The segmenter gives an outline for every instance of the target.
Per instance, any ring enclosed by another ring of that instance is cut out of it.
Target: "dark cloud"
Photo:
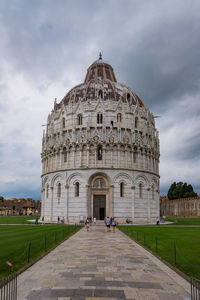
[[[22,191],[24,179],[28,193],[39,195],[41,137],[42,133],[41,124],[45,124],[47,116],[53,106],[54,97],[61,99],[70,88],[83,81],[88,67],[97,57],[99,51],[103,51],[103,58],[109,62],[114,68],[117,79],[133,89],[154,114],[162,116],[156,122],[161,137],[161,191],[166,192],[166,187],[181,176],[192,183],[198,188],[200,180],[196,167],[200,167],[199,150],[200,76],[199,51],[200,47],[199,35],[200,29],[199,15],[200,7],[200,1],[175,0],[165,1],[155,0],[149,1],[133,0],[72,1],[61,0],[56,2],[52,0],[20,1],[9,1],[2,0],[0,4],[0,33],[1,37],[0,58],[0,117],[1,127],[0,138],[3,145],[0,150],[5,172],[0,177],[1,191],[12,192],[18,194]],[[29,168],[33,168],[32,176]]]

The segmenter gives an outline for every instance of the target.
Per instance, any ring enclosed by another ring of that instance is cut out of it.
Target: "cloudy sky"
[[[191,183],[198,194],[200,194],[200,20],[199,16],[200,6],[200,0],[170,0],[166,1],[154,0],[62,0],[55,1],[47,0],[0,0],[0,194],[6,198],[11,197],[32,197],[40,200],[40,190],[41,162],[40,158],[42,131],[48,115],[52,108],[55,96],[59,100],[75,85],[83,81],[88,67],[97,57],[100,50],[103,54],[103,58],[113,66],[118,81],[127,84],[138,94],[148,108],[156,115],[160,116],[156,121],[156,125],[160,133],[161,155],[160,160],[161,195],[165,195],[172,181],[181,181]]]

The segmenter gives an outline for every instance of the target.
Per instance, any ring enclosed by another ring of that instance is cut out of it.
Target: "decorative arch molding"
[[[150,187],[151,186],[152,187],[153,186],[158,189],[158,181],[155,176],[151,179]]]
[[[124,183],[124,177],[129,180],[131,184],[133,184],[133,180],[130,175],[127,174],[123,172],[121,173],[120,173],[115,176],[113,181],[114,183],[117,182],[118,177],[120,180],[121,178],[120,182],[122,182],[123,181]]]
[[[59,179],[60,179],[61,182],[65,180],[64,179],[63,177],[60,173],[58,174],[57,174],[52,178],[51,183],[52,188],[53,187],[56,180]]]
[[[125,186],[127,183],[124,179],[122,179],[118,182],[119,186],[122,182]]]
[[[69,185],[73,179],[73,178],[78,177],[82,178],[81,177],[81,174],[78,172],[72,174],[67,178],[66,183],[66,185]],[[77,179],[76,178],[73,182],[74,185],[74,182],[78,181],[79,183],[81,182]]]
[[[134,181],[136,185],[140,183],[141,182],[144,184],[149,185],[149,181],[148,178],[144,175],[143,174],[139,174],[138,177],[137,175]]]
[[[90,176],[88,180],[88,184],[91,185],[96,178],[99,177],[105,178],[108,184],[111,185],[112,185],[112,182],[108,174],[107,174],[103,172],[96,172]]]
[[[76,178],[74,182],[73,180],[73,185],[76,185],[76,183],[80,183],[78,184],[81,185],[81,181],[77,179]]]
[[[57,188],[60,183],[62,187],[62,181],[57,180],[59,181],[56,182],[56,186]]]

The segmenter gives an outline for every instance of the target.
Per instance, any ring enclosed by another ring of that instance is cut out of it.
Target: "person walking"
[[[96,217],[93,218],[94,225],[96,225]]]
[[[159,218],[158,216],[156,222],[158,226],[159,224],[159,220],[160,222]]]
[[[107,232],[111,231],[110,230],[110,227],[111,221],[110,217],[108,217],[106,218],[106,222]]]
[[[44,225],[45,224],[44,217],[43,215],[42,220],[42,225]]]
[[[89,231],[90,221],[91,220],[87,217],[85,224],[85,227],[87,231]]]
[[[115,232],[116,227],[116,223],[114,219],[115,218],[112,218],[112,222],[111,225],[113,229],[114,234]]]

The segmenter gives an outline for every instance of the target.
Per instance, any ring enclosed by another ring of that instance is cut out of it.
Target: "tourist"
[[[159,218],[158,216],[156,222],[158,226],[159,224],[159,220],[160,222]]]
[[[94,225],[96,225],[96,217],[93,218]]]
[[[85,223],[85,227],[87,231],[89,231],[90,221],[89,217],[88,216]]]
[[[35,224],[38,224],[38,217],[36,217],[35,222]]]
[[[42,220],[42,225],[44,225],[45,224],[44,217],[43,215]]]
[[[57,221],[59,225],[60,222],[60,217],[58,215]]]
[[[111,225],[113,229],[113,232],[115,232],[116,224],[115,220],[113,219],[115,218],[111,218],[112,220]]]
[[[107,232],[111,231],[110,230],[110,227],[111,221],[110,217],[108,217],[106,218],[106,222]]]

